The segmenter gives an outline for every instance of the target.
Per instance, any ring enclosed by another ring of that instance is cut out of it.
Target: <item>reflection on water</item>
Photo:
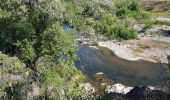
[[[147,85],[160,86],[165,84],[165,81],[164,81],[168,73],[166,68],[164,67],[166,66],[165,64],[155,63],[150,62],[141,60],[142,61],[128,61],[118,57],[115,55],[110,51],[106,49],[102,49],[98,50],[94,48],[91,48],[87,46],[79,46],[77,53],[79,56],[79,60],[76,61],[76,65],[77,67],[88,75],[90,76],[93,75],[98,72],[103,72],[105,75],[107,79],[127,85],[133,86],[140,85]]]

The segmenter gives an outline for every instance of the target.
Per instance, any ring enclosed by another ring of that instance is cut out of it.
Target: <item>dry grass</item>
[[[157,17],[161,16],[162,17],[170,17],[170,12],[151,12],[151,15],[155,17],[156,16]]]
[[[140,48],[136,48],[131,50],[135,53],[143,53],[143,50]]]
[[[163,41],[159,40],[153,40],[153,41],[155,44],[156,45],[163,48],[170,48],[170,42]]]

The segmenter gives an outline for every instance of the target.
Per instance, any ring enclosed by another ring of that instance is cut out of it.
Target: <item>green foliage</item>
[[[121,17],[125,17],[128,13],[127,9],[124,7],[119,8],[116,12],[116,16]]]
[[[76,96],[82,95],[82,88],[80,86],[80,82],[81,84],[84,79],[84,77],[81,72],[76,69],[73,65],[67,64],[66,63],[61,61],[59,64],[55,61],[55,58],[47,57],[42,57],[37,65],[37,69],[38,71],[42,76],[42,78],[40,80],[40,84],[43,91],[47,94],[51,92],[53,94],[48,96],[50,97],[48,98],[64,98],[68,96],[73,98],[74,97],[78,97]],[[60,93],[64,91],[68,91],[66,93],[62,94]]]
[[[98,22],[96,25],[97,30],[98,30],[97,32],[101,34],[103,34],[107,37],[111,39],[122,39],[126,40],[131,39],[135,39],[137,38],[137,34],[138,34],[135,30],[128,28],[125,24],[124,26],[123,22],[121,26],[120,22],[115,21],[108,17],[109,18],[105,17],[107,18],[104,18],[102,22]],[[102,25],[99,24],[102,23]]]
[[[139,0],[120,0],[118,1],[114,1],[115,7],[115,11],[117,16],[120,17],[124,17],[122,18],[129,16],[127,15],[132,15],[134,13],[138,13],[135,15],[139,14],[137,15],[140,16],[143,14],[140,9],[139,2]],[[137,16],[132,16],[135,17]]]
[[[130,2],[128,6],[128,9],[132,11],[139,11],[140,9],[139,0],[129,0]]]
[[[8,67],[3,67],[0,69],[0,73],[2,77],[15,74],[23,75],[20,79],[14,80],[12,76],[2,81],[6,84],[0,84],[3,88],[1,93],[1,97],[9,99],[15,100],[22,99],[27,99],[32,93],[32,95],[29,99],[39,98],[52,99],[60,99],[62,98],[78,96],[81,89],[79,86],[84,78],[81,72],[80,72],[75,68],[74,63],[76,56],[75,52],[76,52],[74,37],[75,30],[69,31],[64,30],[62,24],[63,21],[67,21],[74,25],[77,27],[82,24],[77,24],[76,20],[71,18],[73,18],[75,14],[78,9],[76,6],[70,8],[74,9],[67,12],[69,16],[65,16],[63,7],[65,4],[63,1],[49,0],[34,1],[30,0],[12,0],[3,0],[0,4],[0,12],[2,13],[0,16],[0,43],[0,51],[12,57],[8,59],[5,59],[9,57],[0,54],[0,58],[3,64],[7,62]],[[29,70],[31,72],[27,75],[31,78],[24,78],[25,73]],[[22,90],[30,94],[25,94],[21,97]],[[28,86],[33,90],[27,90],[23,89]],[[26,66],[31,68],[31,70],[26,68]],[[25,64],[21,65],[23,61]],[[81,16],[82,20],[84,18]],[[5,93],[7,93],[5,97]],[[67,20],[71,19],[73,20]]]
[[[24,67],[25,65],[22,63],[21,62],[17,57],[8,57],[7,55],[0,53],[0,68],[1,66],[0,73],[1,71],[0,76],[2,76],[9,73],[19,73],[23,71],[24,73],[26,71]]]
[[[120,1],[114,0],[112,6],[112,7],[105,5],[100,4],[93,1],[87,1],[80,1],[79,2],[73,1],[69,1],[69,3],[65,2],[66,14],[64,15],[67,15],[66,19],[69,23],[70,24],[82,32],[86,33],[90,33],[94,32],[92,31],[93,29],[95,33],[103,35],[113,39],[119,38],[126,39],[132,39],[137,38],[137,33],[129,27],[127,27],[123,25],[120,26],[120,25],[122,18],[126,23],[126,19],[123,18],[132,17],[138,19],[146,18],[147,16],[146,14],[141,11],[138,0],[118,0]],[[113,24],[118,24],[118,26],[123,28],[123,30],[120,34],[116,33],[117,30],[121,30],[116,27],[115,28]],[[114,33],[114,28],[116,29]]]
[[[139,12],[134,12],[129,14],[128,16],[131,17],[133,17],[138,20],[146,19],[144,20],[149,19],[150,19],[150,14],[142,11],[137,11]]]
[[[62,28],[59,24],[60,23],[55,23],[41,34],[42,39],[41,44],[42,44],[41,47],[41,53],[42,57],[44,55],[50,55],[57,56],[64,59],[70,59],[74,60],[75,56],[75,50],[76,52],[75,45],[72,43],[74,43],[74,39],[73,32],[74,32],[76,31],[72,31],[70,32],[69,30],[69,32],[63,29]]]
[[[135,30],[131,29],[129,29],[126,27],[122,25],[116,25],[111,28],[113,28],[112,31],[112,38],[114,38],[115,36],[115,38],[128,40],[129,39],[136,39],[137,38],[137,34],[138,34]]]
[[[7,4],[8,5],[3,8],[1,8],[2,13],[3,11],[5,14],[7,9],[9,13],[12,12],[12,14],[9,18],[9,16],[0,17],[3,19],[1,19],[2,23],[0,23],[0,27],[3,29],[0,32],[0,39],[1,41],[0,50],[4,52],[13,56],[13,55],[17,55],[20,59],[21,60],[25,62],[34,62],[40,57],[46,55],[54,56],[57,55],[61,57],[71,58],[75,58],[74,53],[75,52],[74,45],[74,38],[72,32],[68,32],[64,31],[56,19],[55,21],[54,18],[58,18],[58,16],[53,16],[53,13],[49,11],[47,13],[46,11],[48,7],[49,6],[54,6],[54,5],[50,3],[55,3],[55,1],[51,0],[52,1],[47,1],[36,2],[37,6],[33,6],[33,3],[30,7],[26,5],[26,9],[25,16],[23,12],[19,12],[22,14],[18,15],[19,11],[17,10],[20,9],[20,5],[16,6],[17,9],[14,9],[12,4],[11,4],[6,1],[3,2]],[[47,7],[43,8],[41,8],[42,4],[41,3],[43,2]],[[12,8],[8,10],[8,6]],[[58,9],[59,11],[63,9]],[[51,9],[50,7],[48,8]]]
[[[28,76],[27,74],[29,71],[29,70],[25,68],[25,64],[21,63],[21,61],[16,57],[10,57],[4,54],[0,53],[0,80],[1,78],[0,87],[1,87],[0,92],[0,99],[3,100],[13,100],[24,99],[24,95],[25,97],[27,93],[25,92],[29,92],[25,89],[26,83],[24,83],[28,80],[26,80]]]

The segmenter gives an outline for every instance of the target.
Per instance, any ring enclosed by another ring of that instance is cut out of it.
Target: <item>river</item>
[[[76,62],[76,64],[77,68],[84,72],[87,76],[92,77],[93,77],[95,73],[100,72],[104,73],[106,79],[111,81],[115,83],[119,83],[130,86],[139,86],[143,85],[160,86],[164,86],[166,83],[167,76],[169,75],[169,69],[166,68],[167,64],[155,63],[143,60],[135,61],[129,61],[121,58],[117,56],[112,52],[109,50],[105,48],[103,48],[97,49],[92,47],[86,46],[78,46],[78,50],[77,53],[79,57],[79,58]]]
[[[144,86],[149,85],[159,87],[165,86],[167,81],[169,74],[170,76],[170,71],[166,64],[160,63],[156,63],[144,60],[133,61],[129,61],[121,58],[117,56],[110,50],[106,48],[102,48],[98,49],[90,47],[87,45],[78,45],[78,49],[77,52],[78,58],[75,62],[77,68],[86,74],[88,77],[93,78],[96,73],[100,72],[104,73],[105,79],[103,80],[107,80],[110,81],[114,83],[120,83],[129,86]],[[75,34],[79,39],[79,36],[81,36],[79,31]]]

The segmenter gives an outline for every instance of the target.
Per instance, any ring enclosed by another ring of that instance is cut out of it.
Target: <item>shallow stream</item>
[[[105,48],[102,48],[98,49],[87,46],[79,46],[78,49],[77,53],[79,57],[79,58],[76,62],[76,64],[77,68],[84,72],[87,76],[91,77],[95,75],[95,73],[102,72],[104,73],[106,79],[109,80],[110,80],[116,83],[120,83],[125,85],[132,86],[148,85],[157,86],[162,86],[166,84],[166,80],[169,70],[166,64],[156,63],[151,62],[143,60],[135,61],[129,61],[121,58],[117,56],[111,51]]]

